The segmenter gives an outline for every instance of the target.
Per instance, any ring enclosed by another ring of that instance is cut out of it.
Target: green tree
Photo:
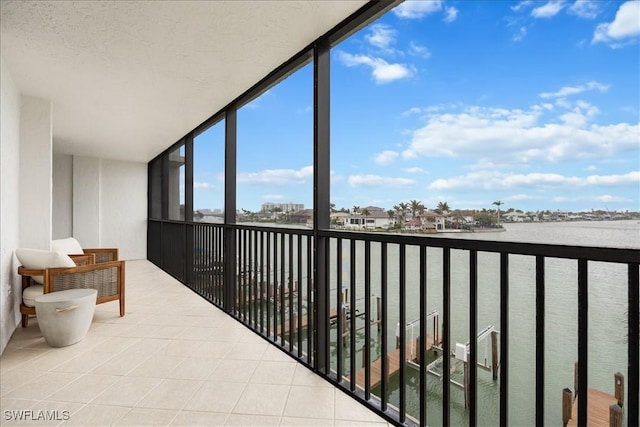
[[[441,214],[443,214],[450,211],[450,208],[447,202],[439,202],[437,206],[436,211]]]
[[[365,209],[362,209],[361,214],[365,217],[365,221],[363,225],[364,226],[366,226],[366,220],[370,214],[370,212],[367,208],[363,208]]]

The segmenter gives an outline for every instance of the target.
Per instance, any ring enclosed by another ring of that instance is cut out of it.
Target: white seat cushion
[[[66,267],[75,267],[76,265],[74,261],[67,255],[61,252],[53,252],[35,249],[20,248],[15,251],[16,256],[21,264],[24,268],[41,270],[49,268]],[[33,276],[32,278],[38,283],[43,284],[43,276]]]
[[[26,288],[23,292],[23,296],[22,297],[24,305],[31,307],[35,307],[35,298],[39,297],[39,296],[43,295],[43,285],[33,285],[35,286],[30,286]]]
[[[52,251],[60,252],[71,255],[80,255],[84,253],[84,252],[79,242],[73,237],[68,237],[70,238],[52,240],[51,245]]]

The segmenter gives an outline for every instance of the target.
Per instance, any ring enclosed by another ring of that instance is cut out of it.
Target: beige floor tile
[[[197,411],[186,411],[184,410],[179,412],[172,422],[170,426],[182,426],[201,427],[205,426],[210,427],[215,427],[224,425],[229,415],[228,413],[207,412]]]
[[[236,382],[247,383],[253,375],[258,364],[258,361],[250,360],[221,360],[219,364],[208,378],[209,381]]]
[[[164,379],[161,383],[148,393],[137,405],[137,407],[147,408],[170,409],[174,409],[181,410],[199,388],[201,388],[203,382],[199,381],[172,379]]]
[[[299,363],[296,367],[292,384],[295,385],[302,385],[307,386],[320,387],[333,388],[333,385],[327,381],[326,381],[314,373],[308,368],[300,364]]]
[[[133,354],[127,351],[118,354],[108,360],[91,371],[92,374],[107,375],[126,375],[133,370],[144,361],[150,357],[150,354],[139,353]]]
[[[162,353],[168,356],[185,357],[191,356],[195,352],[199,349],[203,342],[195,340],[177,339],[179,340],[170,340],[167,344],[162,351]]]
[[[304,386],[299,386],[293,385],[291,388],[288,400],[287,399],[285,410],[283,415],[293,417],[322,418],[334,419],[334,408],[335,390],[333,387],[329,388],[323,388]]]
[[[38,421],[37,426],[54,425],[59,425],[63,421],[71,419],[74,415],[76,413],[85,406],[83,403],[71,402],[56,402],[43,400],[45,401],[40,401],[31,406],[30,409],[34,411],[41,411],[51,420],[47,421]],[[34,426],[33,421],[29,425]]]
[[[230,414],[226,422],[226,426],[258,427],[267,426],[276,426],[280,425],[280,416],[253,415],[235,414]]]
[[[113,353],[96,352],[92,349],[74,357],[64,363],[58,365],[52,369],[52,371],[61,372],[68,372],[87,373],[94,370],[99,366],[105,363],[110,359],[114,357]]]
[[[296,367],[296,363],[291,359],[288,361],[280,361],[276,362],[263,360],[259,362],[250,380],[251,383],[274,384],[290,385],[292,382]]]
[[[339,390],[336,390],[335,397],[335,419],[338,420],[362,421],[373,422],[381,422],[382,420],[380,417],[352,398]]]
[[[41,372],[33,371],[27,374],[22,369],[15,369],[0,375],[0,396],[4,396],[15,389],[24,385],[32,381],[38,377],[44,374],[46,372]]]
[[[31,381],[7,393],[6,397],[13,398],[34,399],[41,400],[56,392],[79,378],[81,374],[73,373],[47,372]]]
[[[268,345],[267,349],[263,355],[262,360],[271,361],[292,361],[293,359],[287,354],[274,345]]]
[[[129,376],[140,377],[164,378],[180,364],[186,359],[183,357],[177,357],[161,355],[153,355],[142,363],[128,374]]]
[[[157,353],[162,353],[171,341],[170,339],[154,338],[141,338],[141,339],[125,350],[125,354],[138,354],[149,355]]]
[[[24,348],[20,348],[15,350],[5,350],[0,361],[0,373],[4,373],[9,371],[17,367],[42,356],[45,352],[42,350],[36,350]]]
[[[234,344],[226,355],[224,359],[249,360],[261,360],[263,355],[267,349],[267,347],[270,345],[265,342],[259,342],[255,343],[238,343]]]
[[[158,378],[122,377],[118,381],[106,389],[91,402],[94,404],[133,407],[147,395],[152,390],[159,385],[162,380]]]
[[[280,416],[282,413],[289,394],[290,387],[285,385],[257,384],[248,384],[241,395],[233,410],[233,413],[242,414],[269,415]]]
[[[91,350],[95,352],[116,354],[121,352],[135,344],[140,340],[139,338],[123,337],[108,337],[95,347]]]
[[[334,425],[333,419],[309,418],[287,417],[283,417],[280,424],[281,426],[294,427],[306,427],[304,426],[313,427],[330,427]]]
[[[118,380],[119,377],[114,376],[96,375],[84,375],[65,387],[62,388],[48,397],[47,400],[69,402],[88,403]]]
[[[204,380],[208,379],[219,365],[221,361],[220,359],[206,358],[184,358],[184,360],[167,375],[167,378],[183,379]]]
[[[70,419],[61,423],[60,426],[102,426],[113,425],[121,418],[127,414],[131,409],[126,407],[108,406],[103,406],[90,404],[83,407],[75,413],[71,415]]]
[[[114,425],[117,426],[168,426],[179,412],[178,410],[159,409],[139,408],[134,408],[123,417],[118,420]]]
[[[183,410],[222,412],[230,413],[234,407],[246,385],[243,383],[238,383],[215,381],[206,381],[204,385],[198,390],[188,403],[184,406]]]

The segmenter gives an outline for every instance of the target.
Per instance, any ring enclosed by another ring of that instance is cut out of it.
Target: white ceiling
[[[333,1],[262,1],[6,1],[0,2],[1,54],[22,94],[52,100],[54,149],[58,153],[146,162],[158,154],[365,3],[365,0]]]

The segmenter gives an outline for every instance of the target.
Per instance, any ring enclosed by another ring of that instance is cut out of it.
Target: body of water
[[[563,387],[573,388],[573,370],[577,357],[577,261],[548,258],[546,262],[545,421],[547,425],[561,425],[561,399]],[[627,266],[592,262],[589,267],[589,387],[613,393],[613,374],[619,371],[626,375],[627,365],[626,352]],[[509,425],[528,426],[535,424],[535,257],[510,255],[509,263]],[[628,248],[640,248],[640,223],[636,221],[608,221],[603,222],[530,223],[505,224],[505,232],[441,234],[436,236],[482,240]],[[465,251],[451,250],[451,337],[453,345],[468,342],[469,317],[469,254]],[[499,254],[478,253],[478,330],[491,325],[500,330],[499,305]],[[478,369],[478,423],[489,426],[499,425],[499,381],[493,382],[491,373]],[[395,348],[395,331],[399,316],[399,245],[388,245],[387,264],[389,325],[387,329],[389,350]],[[406,250],[406,275],[407,279],[406,318],[408,322],[419,318],[419,248],[408,246]],[[427,252],[427,311],[442,310],[442,249],[430,248]],[[435,377],[428,377],[428,425],[441,425],[442,383]],[[451,425],[466,425],[468,421],[462,391],[451,386]],[[360,309],[364,311],[364,243],[356,242],[356,291]],[[407,412],[417,415],[419,380],[417,373],[408,368],[407,397]],[[380,295],[380,244],[371,243],[371,282],[373,295]],[[331,272],[332,308],[337,306],[338,275]],[[490,358],[490,340],[479,343],[478,359]],[[400,400],[396,378],[392,382],[391,403]],[[349,287],[349,271],[343,271],[340,288]],[[343,258],[346,262],[350,256],[349,241],[343,241]],[[380,358],[380,347],[377,341],[373,346],[375,354],[372,359]],[[359,335],[358,350],[362,347],[364,336],[364,331]],[[331,265],[335,266],[335,245],[334,241]],[[361,356],[359,352],[357,366],[361,366]],[[371,309],[375,317],[375,303]],[[408,339],[412,331],[407,330]]]

